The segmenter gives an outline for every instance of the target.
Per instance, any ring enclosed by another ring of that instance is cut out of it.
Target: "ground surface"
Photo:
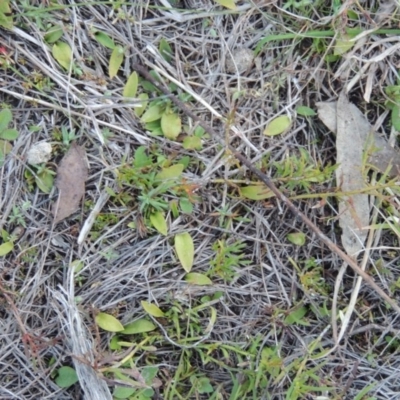
[[[398,399],[400,395],[398,316],[371,288],[363,283],[344,335],[335,349],[335,336],[343,323],[338,316],[336,330],[331,327],[332,302],[335,297],[340,316],[347,310],[357,276],[347,268],[336,297],[333,289],[343,259],[327,248],[281,200],[267,195],[252,201],[242,188],[259,184],[259,179],[232,156],[228,148],[199,128],[197,122],[141,76],[132,100],[122,99],[136,63],[158,73],[158,80],[185,103],[195,115],[214,127],[221,137],[274,179],[279,189],[339,247],[341,232],[337,218],[338,189],[333,168],[336,161],[335,137],[314,115],[306,116],[318,101],[336,101],[342,89],[386,139],[396,131],[388,104],[388,87],[398,87],[399,14],[395,2],[363,1],[332,2],[282,1],[240,1],[234,11],[211,2],[202,9],[189,9],[188,4],[161,2],[72,2],[44,1],[10,1],[11,9],[0,12],[0,86],[1,106],[12,111],[10,126],[19,130],[0,172],[2,242],[13,248],[0,261],[1,318],[0,399],[244,399]],[[396,185],[383,178],[375,191],[377,218],[368,250],[367,272],[394,300],[398,294],[399,266]],[[74,141],[85,150],[89,171],[84,197],[78,211],[55,225],[51,209],[58,195],[50,177]],[[52,144],[50,160],[37,167],[27,164],[27,154],[32,145],[44,141]],[[240,48],[248,48],[257,56],[248,68],[226,67],[226,61]],[[284,133],[269,137],[262,132],[278,116],[290,116],[291,125]],[[114,317],[125,326],[136,321],[130,333],[111,333],[110,325],[99,323],[99,312]],[[355,42],[350,45],[345,34],[348,28],[358,28]],[[78,244],[88,216],[96,217]],[[159,117],[142,119],[150,106]],[[140,110],[146,95],[154,102]],[[190,240],[195,248],[193,264],[191,260]],[[176,239],[184,237],[181,253]],[[344,41],[343,52],[334,50]],[[181,264],[186,256],[186,272]]]

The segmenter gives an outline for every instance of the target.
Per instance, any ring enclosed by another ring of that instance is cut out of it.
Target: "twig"
[[[338,255],[344,261],[359,275],[363,278],[370,287],[398,313],[400,314],[400,308],[394,300],[382,289],[381,289],[369,275],[359,267],[357,263],[334,243],[303,213],[278,189],[269,177],[254,166],[250,160],[240,153],[223,139],[217,131],[192,112],[187,106],[150,75],[146,68],[139,64],[135,63],[131,67],[166,95],[168,95],[178,108],[195,121],[206,131],[230,151],[234,157],[244,165],[266,185],[296,216],[300,218],[309,229],[316,234],[319,239],[332,251]]]

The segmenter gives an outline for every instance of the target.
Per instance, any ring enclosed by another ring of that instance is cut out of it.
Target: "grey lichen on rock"
[[[254,56],[253,51],[247,48],[241,47],[234,50],[229,54],[227,55],[226,64],[226,71],[233,74],[238,72],[243,73],[250,69],[254,61]]]

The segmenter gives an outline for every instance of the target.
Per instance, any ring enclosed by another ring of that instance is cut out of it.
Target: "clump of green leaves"
[[[36,185],[43,193],[49,194],[53,188],[55,172],[46,166],[46,164],[41,164],[39,165],[32,165],[28,168],[25,169],[24,173],[24,177],[30,191],[33,191]]]
[[[291,192],[297,189],[304,190],[308,192],[314,184],[320,184],[331,179],[336,166],[329,165],[325,167],[315,163],[309,153],[304,149],[300,148],[299,150],[300,154],[288,157],[281,161],[272,163],[276,171],[274,175],[285,187],[285,188]]]
[[[4,165],[6,155],[11,152],[12,148],[13,148],[10,142],[14,140],[18,137],[18,131],[15,129],[9,127],[12,120],[12,113],[7,107],[0,112],[0,167]]]
[[[132,163],[128,163],[123,165],[119,168],[117,181],[119,186],[119,191],[115,191],[108,189],[111,196],[116,202],[126,207],[138,207],[139,214],[144,217],[145,223],[153,227],[162,234],[166,236],[166,224],[164,214],[167,210],[171,211],[172,217],[176,218],[182,213],[190,214],[193,209],[193,204],[198,198],[192,193],[197,187],[182,177],[183,170],[187,167],[190,161],[189,157],[184,157],[177,161],[172,162],[163,155],[156,152],[149,152],[143,145],[137,149]]]
[[[250,261],[246,259],[246,256],[243,251],[244,251],[246,244],[239,241],[229,244],[224,240],[219,240],[213,244],[212,249],[216,254],[214,258],[210,263],[211,268],[208,272],[208,276],[213,276],[217,275],[226,281],[230,281],[238,275],[239,267],[248,265]]]

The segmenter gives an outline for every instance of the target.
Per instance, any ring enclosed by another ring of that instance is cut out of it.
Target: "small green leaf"
[[[76,371],[72,368],[68,366],[63,366],[57,370],[58,374],[57,378],[55,380],[56,384],[60,387],[63,388],[67,388],[73,385],[79,381]]]
[[[152,164],[152,160],[151,159],[147,154],[147,150],[145,146],[141,146],[136,149],[134,157],[134,166],[137,168],[142,168],[148,166]]]
[[[148,101],[147,101],[149,97],[147,93],[141,93],[137,98],[141,100],[140,105],[135,107],[134,110],[135,115],[139,118],[141,117],[145,110],[148,104]]]
[[[185,277],[185,281],[191,284],[193,284],[201,286],[212,285],[212,281],[205,275],[203,274],[197,273],[191,272],[193,273],[188,273]]]
[[[165,236],[167,236],[168,232],[168,229],[166,220],[163,213],[160,211],[156,211],[150,215],[150,220],[154,228],[161,234]]]
[[[0,26],[6,29],[12,29],[13,27],[13,20],[11,14],[11,9],[9,5],[9,0],[1,0],[0,3]]]
[[[154,304],[150,303],[146,301],[141,301],[141,304],[144,310],[150,315],[154,317],[161,317],[165,316],[164,312],[157,306]]]
[[[304,306],[297,308],[290,312],[284,320],[285,324],[290,325],[296,324],[305,325],[307,326],[309,324],[305,321],[301,321],[306,314],[308,309]]]
[[[287,235],[287,239],[292,243],[298,246],[302,246],[304,245],[306,241],[306,237],[304,233],[300,232],[296,232],[298,233],[292,233]]]
[[[117,46],[113,49],[109,62],[109,76],[112,80],[117,74],[119,69],[122,64],[124,56],[124,48],[121,46]]]
[[[311,108],[306,106],[300,106],[296,108],[296,112],[298,115],[305,116],[314,116],[318,114]]]
[[[12,119],[12,112],[7,108],[6,108],[0,111],[0,131],[2,131],[6,129],[10,123]]]
[[[134,71],[129,77],[123,91],[123,96],[129,98],[135,98],[136,94],[137,94],[138,84],[138,75],[136,71]]]
[[[176,200],[172,200],[169,204],[169,207],[173,216],[173,218],[178,218],[179,214],[179,212],[178,205]]]
[[[53,56],[58,63],[64,68],[69,71],[72,61],[72,52],[71,48],[67,43],[63,42],[57,42],[53,45],[52,50],[52,52]]]
[[[108,48],[112,50],[114,50],[116,46],[114,42],[106,33],[99,31],[98,31],[94,33],[94,37],[97,42],[103,46]]]
[[[118,399],[127,399],[137,391],[137,389],[135,388],[120,386],[116,386],[113,393],[113,398]]]
[[[168,112],[164,112],[161,118],[161,126],[163,133],[165,137],[171,140],[175,140],[179,135],[181,131],[182,127],[181,119],[178,114],[176,114],[172,112],[166,113]]]
[[[183,141],[183,145],[184,149],[189,150],[200,150],[202,147],[202,142],[200,137],[194,136],[186,136]]]
[[[176,164],[166,168],[161,169],[163,170],[157,174],[155,179],[156,181],[160,181],[171,180],[179,178],[182,174],[184,168],[184,164]]]
[[[148,108],[146,112],[142,115],[141,120],[143,123],[147,123],[155,121],[161,119],[162,115],[163,115],[163,111],[159,105],[153,105]]]
[[[252,186],[247,186],[239,188],[240,194],[241,196],[247,198],[251,200],[261,200],[271,198],[275,196],[275,195],[271,190],[264,186],[258,185],[250,185]]]
[[[196,391],[200,394],[213,393],[214,389],[211,384],[209,378],[205,377],[200,377],[199,379],[196,375],[192,375],[190,378],[190,382],[191,382],[194,387],[195,385]]]
[[[391,120],[393,128],[398,132],[400,132],[400,107],[396,105],[393,105],[391,113]]]
[[[193,211],[193,204],[188,200],[190,199],[185,198],[181,198],[179,202],[180,207],[183,213],[187,214],[191,214]]]
[[[61,26],[59,25],[55,25],[49,29],[44,36],[44,40],[49,44],[52,44],[58,41],[63,35],[63,30]]]
[[[15,140],[18,136],[19,132],[15,129],[6,129],[2,131],[0,131],[0,138],[3,139],[10,141]]]
[[[166,39],[164,38],[162,38],[159,45],[159,51],[161,55],[164,59],[166,61],[169,63],[171,61],[173,53],[171,48]]]
[[[104,313],[100,313],[96,315],[95,320],[98,326],[104,330],[108,331],[109,332],[119,332],[124,330],[124,326],[113,316],[109,314]]]
[[[44,169],[44,170],[35,176],[35,180],[36,184],[42,192],[49,194],[51,191],[54,184],[54,176],[51,172],[50,170]]]
[[[232,10],[236,10],[236,7],[235,0],[215,0],[215,2],[228,9]]]
[[[139,319],[125,326],[123,331],[119,332],[122,334],[127,334],[125,335],[144,333],[155,330],[156,326],[150,321],[146,319]]]
[[[351,37],[351,36],[347,34],[343,34],[343,35],[337,38],[335,43],[334,50],[334,55],[342,55],[348,52],[356,43],[355,41],[350,41]]]
[[[291,124],[291,119],[287,116],[279,116],[271,121],[265,129],[264,131],[264,135],[269,136],[273,136],[281,134],[288,130]]]
[[[186,233],[177,234],[175,237],[175,249],[179,260],[184,270],[189,273],[193,265],[194,257],[194,247],[193,240],[189,233],[185,232]]]
[[[0,140],[0,167],[4,165],[6,155],[11,152],[11,151],[13,147],[12,146],[9,142],[4,140]]]
[[[14,246],[13,242],[9,241],[10,242],[6,242],[0,245],[0,257],[3,256],[7,255],[9,253],[13,250]]]
[[[84,266],[84,262],[80,260],[75,260],[70,264],[70,268],[72,268],[74,273],[75,274],[79,273],[83,268]]]

